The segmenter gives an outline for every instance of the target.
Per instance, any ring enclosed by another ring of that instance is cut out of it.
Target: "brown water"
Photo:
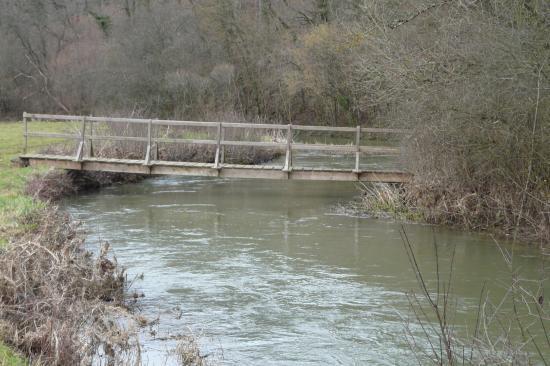
[[[414,362],[404,337],[403,317],[410,316],[410,311],[405,292],[418,288],[400,237],[401,224],[397,222],[345,216],[334,214],[334,205],[354,199],[358,190],[352,183],[242,180],[178,177],[160,177],[137,184],[107,188],[97,193],[77,197],[67,203],[69,211],[84,222],[90,232],[88,242],[91,246],[102,239],[110,241],[119,261],[129,268],[130,277],[143,273],[145,278],[134,285],[146,294],[142,304],[143,312],[151,319],[160,316],[161,324],[153,327],[157,334],[154,338],[145,330],[143,336],[144,359],[153,365],[165,364],[166,352],[175,342],[155,339],[191,331],[200,336],[204,353],[223,354],[224,364],[234,365],[279,364],[409,364]],[[457,326],[465,332],[475,322],[479,293],[483,282],[487,281],[493,295],[499,297],[510,277],[499,250],[491,239],[485,236],[415,224],[404,225],[427,277],[432,279],[434,271],[433,242],[434,234],[439,244],[442,268],[448,268],[451,248],[456,246],[454,293],[458,309]],[[523,276],[534,279],[540,277],[538,251],[525,248],[516,253],[515,261]]]

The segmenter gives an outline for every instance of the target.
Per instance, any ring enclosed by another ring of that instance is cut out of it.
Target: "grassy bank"
[[[29,167],[21,168],[12,166],[10,160],[15,157],[23,151],[23,125],[19,122],[0,122],[0,235],[0,245],[5,245],[12,234],[16,231],[24,228],[18,227],[18,219],[30,213],[35,209],[43,207],[43,203],[39,202],[24,194],[25,184],[29,175],[40,170]],[[42,131],[54,132],[59,129],[59,125],[54,123],[40,123]],[[48,140],[29,139],[29,147],[38,148],[49,142]]]
[[[31,174],[40,171],[35,168],[28,167],[22,168],[12,166],[10,161],[23,151],[23,125],[19,122],[0,122],[0,240],[0,248],[7,246],[10,237],[20,234],[30,228],[21,225],[21,218],[35,211],[44,207],[44,203],[36,200],[24,193],[26,180]],[[23,358],[2,343],[0,338],[0,364],[8,366],[22,365],[26,363]],[[41,123],[41,129],[53,132],[60,127],[54,123]],[[30,139],[30,146],[37,148],[43,145],[44,141]]]

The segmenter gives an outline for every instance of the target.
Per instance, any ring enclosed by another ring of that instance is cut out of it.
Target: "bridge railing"
[[[224,147],[233,146],[285,149],[286,153],[283,171],[292,171],[292,152],[297,150],[318,151],[325,151],[355,154],[355,167],[353,171],[360,171],[360,159],[362,154],[373,154],[396,155],[400,152],[399,148],[388,146],[370,146],[361,144],[363,133],[376,134],[409,134],[409,130],[388,128],[339,127],[303,125],[230,122],[208,122],[109,117],[39,114],[23,113],[24,135],[24,150],[27,154],[29,137],[37,137],[76,140],[78,145],[74,160],[82,161],[84,153],[84,146],[87,141],[91,147],[94,141],[126,141],[146,143],[147,148],[144,159],[144,164],[149,165],[153,159],[153,148],[161,143],[209,145],[216,147],[214,167],[219,168],[224,162]],[[153,136],[152,131],[155,126],[190,127],[199,127],[215,129],[215,139],[201,139]],[[236,129],[262,129],[277,130],[285,135],[285,141],[247,141],[225,140],[225,130]],[[329,144],[293,142],[293,134],[298,131],[351,133],[350,144]],[[93,127],[94,123],[120,123],[145,125],[147,131],[146,136],[122,136],[93,134]],[[39,132],[30,132],[28,127],[30,121],[65,121],[76,122],[80,125],[78,133]]]

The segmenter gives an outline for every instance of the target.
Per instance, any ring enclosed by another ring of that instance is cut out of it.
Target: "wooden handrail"
[[[145,165],[150,163],[153,146],[158,147],[158,143],[172,143],[210,145],[216,146],[216,157],[217,167],[224,162],[224,146],[238,146],[287,149],[286,166],[287,171],[292,171],[292,150],[327,151],[349,153],[355,153],[355,170],[359,171],[359,154],[399,154],[400,148],[385,146],[368,146],[360,145],[361,133],[388,133],[405,134],[411,131],[401,129],[381,128],[343,127],[287,125],[244,123],[158,120],[130,118],[38,114],[23,113],[23,120],[25,124],[24,136],[26,141],[28,137],[39,137],[60,138],[80,140],[80,144],[76,159],[81,159],[83,146],[85,141],[91,142],[95,140],[126,141],[142,142],[147,143],[147,151]],[[92,134],[86,135],[86,124],[90,124],[90,130],[95,122],[115,122],[147,124],[147,137],[115,136]],[[246,141],[237,141],[225,140],[224,133],[227,128],[241,128],[264,129],[286,130],[287,141],[281,142]],[[196,139],[157,137],[152,136],[152,126],[216,127],[217,133],[215,139]],[[353,132],[352,139],[348,145],[341,145],[310,143],[295,143],[292,139],[292,134],[294,130],[306,131]],[[41,132],[28,132],[27,125],[29,120],[46,120],[73,121],[81,123],[81,129],[80,134],[76,134]]]
[[[157,119],[152,121],[152,125],[157,126],[175,126],[198,127],[218,127],[220,122],[202,121],[191,121],[163,120]],[[288,125],[271,124],[261,123],[229,122],[221,122],[223,128],[244,128],[263,129],[286,130]],[[24,112],[23,119],[46,120],[70,121],[81,122],[84,116],[69,115],[32,114]],[[306,125],[296,125],[292,124],[292,129],[302,131],[351,132],[356,133],[356,127],[339,127]],[[86,116],[86,122],[105,122],[126,123],[149,124],[151,119],[108,117],[102,117]],[[369,128],[361,127],[361,133],[384,133],[407,134],[411,131],[404,129],[380,128]]]

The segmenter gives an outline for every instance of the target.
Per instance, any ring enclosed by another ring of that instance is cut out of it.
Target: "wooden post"
[[[159,148],[158,141],[155,141],[153,145],[154,145],[153,156],[153,160],[158,160],[159,158]],[[159,132],[158,133],[159,129],[157,125],[155,136],[158,138]]]
[[[217,144],[215,156],[214,167],[216,169],[220,169],[220,163],[219,165],[220,157],[220,150],[221,140],[222,126],[222,122],[218,123],[217,136]]]
[[[224,164],[225,154],[225,147],[226,146],[222,145],[219,147],[221,148],[220,155],[220,165],[222,165]],[[220,143],[224,141],[225,139],[225,129],[222,123],[221,128],[221,134]]]
[[[360,171],[360,157],[361,153],[360,148],[361,130],[361,126],[359,124],[357,127],[356,138],[356,142],[355,140],[356,145],[355,160],[355,167],[354,172],[359,173]]]
[[[283,171],[288,172],[292,171],[292,124],[288,124],[287,133],[287,145],[285,163],[283,170]]]
[[[93,121],[91,121],[89,126],[90,132],[90,137],[88,140],[88,155],[89,157],[93,157],[94,153],[93,148],[93,133],[94,135],[93,128],[94,124]]]
[[[83,156],[85,140],[86,122],[86,117],[82,117],[82,123],[80,141],[75,158],[76,161],[81,161]]]
[[[23,114],[24,132],[24,153],[26,154],[28,150],[28,127],[27,114],[25,111]]]
[[[150,119],[147,126],[148,128],[147,146],[145,158],[144,163],[144,165],[150,165],[151,157],[151,152],[152,132],[152,119]]]

